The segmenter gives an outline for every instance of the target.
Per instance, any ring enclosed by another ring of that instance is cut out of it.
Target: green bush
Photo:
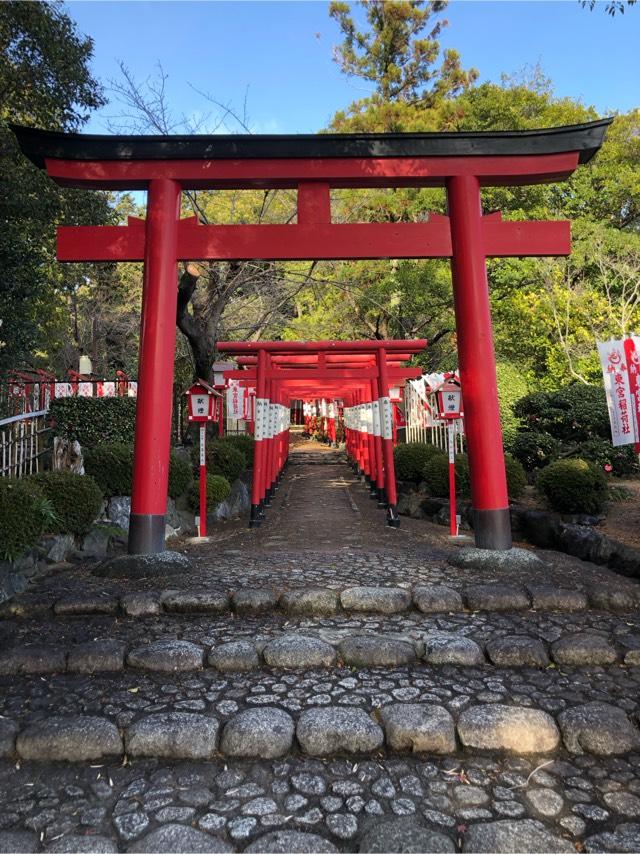
[[[41,488],[45,498],[51,503],[56,518],[48,528],[51,533],[82,535],[87,533],[98,516],[102,507],[103,495],[96,481],[91,476],[62,472],[47,472],[36,475],[31,478]]]
[[[612,472],[615,476],[622,477],[637,475],[639,470],[638,457],[632,445],[613,447],[609,439],[594,438],[576,445],[575,456],[591,462],[604,470],[604,466],[608,464],[612,465]]]
[[[443,497],[449,495],[449,464],[447,455],[441,454],[432,457],[424,466],[423,477],[430,494],[436,497]],[[504,458],[507,481],[508,493],[510,497],[517,498],[522,494],[526,486],[526,475],[521,465],[507,453]],[[456,494],[462,498],[469,498],[471,494],[471,483],[469,462],[467,454],[457,454],[455,460]]]
[[[552,508],[563,513],[599,513],[603,508],[608,495],[607,481],[604,473],[593,464],[581,459],[569,459],[553,462],[539,473],[536,484],[538,490],[545,497]]]
[[[240,450],[244,454],[247,466],[253,464],[255,440],[251,434],[245,433],[239,433],[237,434],[230,434],[226,436],[221,440]]]
[[[229,495],[231,488],[229,481],[224,476],[216,474],[207,474],[207,512],[211,512],[216,508],[218,504],[225,500]],[[199,496],[199,480],[194,480],[191,485],[188,494],[188,502],[191,509],[195,512],[199,512],[200,497]]]
[[[527,381],[516,365],[510,362],[501,360],[497,362],[496,369],[500,414],[504,446],[511,450],[521,423],[520,419],[515,415],[513,410],[515,405],[528,391]]]
[[[0,477],[0,559],[13,560],[19,557],[35,544],[45,529],[47,521],[51,521],[52,515],[51,506],[37,484],[28,480],[16,480]]]
[[[425,464],[434,456],[443,456],[444,452],[434,445],[427,443],[414,443],[398,444],[394,449],[394,466],[397,480],[412,481],[416,483],[422,481]]]
[[[84,458],[85,472],[95,479],[107,499],[117,495],[131,495],[133,472],[133,444],[111,443],[88,450]],[[170,455],[168,495],[174,499],[187,492],[192,476],[190,464],[173,450]]]
[[[244,452],[226,439],[220,439],[208,440],[206,448],[207,469],[210,474],[222,475],[231,483],[239,477],[246,468],[247,462]],[[197,443],[191,451],[194,468],[199,465],[199,447]]]
[[[77,440],[82,447],[97,447],[105,443],[132,443],[134,435],[136,404],[136,398],[120,397],[108,398],[71,397],[53,399],[50,408],[50,415],[53,421],[55,434],[70,441]]]
[[[580,383],[573,383],[554,392],[546,393],[539,392],[527,395],[519,400],[514,407],[514,414],[522,419],[527,429],[537,433],[547,434],[563,442],[582,442],[598,436],[607,439],[610,435],[610,427],[604,387],[587,385]]]
[[[512,444],[512,452],[514,457],[524,466],[525,470],[530,471],[544,467],[557,458],[561,448],[561,444],[559,440],[547,434],[527,430],[517,434]]]

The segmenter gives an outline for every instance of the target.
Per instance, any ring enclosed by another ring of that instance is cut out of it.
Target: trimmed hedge
[[[56,435],[71,441],[77,440],[82,447],[98,447],[104,443],[133,443],[136,407],[136,399],[125,397],[102,398],[88,397],[55,398],[51,403],[50,415],[53,420]]]
[[[35,544],[45,529],[47,521],[52,520],[52,509],[38,485],[28,480],[17,480],[6,478],[0,478],[0,560],[14,560],[22,555]]]
[[[207,469],[210,474],[222,475],[231,483],[239,477],[247,466],[247,459],[243,452],[226,438],[221,439],[207,440],[206,453]],[[199,445],[197,444],[192,447],[191,456],[194,468],[199,467]]]
[[[228,480],[224,476],[215,474],[207,474],[207,512],[211,512],[223,501],[227,498],[231,490],[231,486]],[[199,481],[193,481],[190,487],[188,495],[188,499],[189,507],[198,514],[200,501],[199,492]]]
[[[449,464],[447,455],[435,455],[424,465],[423,478],[431,495],[438,497],[448,496],[449,490]],[[525,470],[511,455],[505,454],[505,467],[509,497],[516,498],[522,495],[527,484]],[[469,462],[466,454],[457,454],[455,459],[456,493],[459,497],[468,498],[471,494],[471,486]]]
[[[423,471],[426,463],[434,456],[444,456],[444,452],[434,445],[427,443],[414,443],[398,444],[394,449],[394,465],[397,480],[405,480],[417,483],[423,479]]]
[[[110,443],[91,449],[85,454],[84,463],[86,473],[94,478],[102,490],[107,499],[117,495],[131,495],[133,472],[133,445],[126,443]],[[173,450],[170,455],[168,495],[174,499],[187,492],[192,479],[191,465]]]
[[[512,444],[512,454],[524,467],[528,472],[544,467],[557,458],[561,448],[561,444],[559,440],[545,433],[529,431],[524,431],[517,434]]]
[[[608,497],[608,485],[604,473],[594,465],[582,459],[567,459],[552,463],[539,473],[536,484],[537,489],[546,499],[552,508],[562,513],[583,513],[592,514],[601,512]]]
[[[245,433],[240,433],[236,434],[230,434],[219,440],[227,443],[241,451],[245,455],[246,464],[250,466],[253,465],[255,440],[251,434]]]
[[[80,536],[87,533],[98,516],[102,507],[103,495],[96,481],[91,476],[62,472],[47,472],[33,476],[31,479],[41,488],[45,498],[51,503],[56,519],[47,527],[51,533],[70,534]]]

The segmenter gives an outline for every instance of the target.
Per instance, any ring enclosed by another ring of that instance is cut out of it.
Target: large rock
[[[515,547],[508,550],[495,550],[467,547],[455,552],[449,559],[450,564],[459,568],[469,568],[488,571],[488,572],[505,570],[518,571],[525,573],[536,573],[544,569],[545,565],[541,559],[532,552],[525,549]]]
[[[125,647],[124,643],[112,640],[95,640],[76,645],[70,649],[67,658],[67,669],[72,672],[84,673],[105,672],[117,672],[123,669],[124,663]]]
[[[380,635],[376,636],[359,636],[347,637],[340,643],[339,648],[340,656],[346,665],[358,667],[381,666],[396,666],[413,662],[416,658],[414,645],[405,641],[385,637]]]
[[[638,595],[635,589],[630,589],[621,585],[614,587],[608,584],[600,584],[590,586],[588,591],[591,607],[606,610],[618,610],[622,611],[635,609],[638,604]]]
[[[46,854],[117,854],[118,850],[116,843],[112,840],[104,836],[90,835],[73,835],[69,834],[53,841],[46,846]]]
[[[164,672],[175,672],[201,669],[203,665],[204,653],[202,648],[188,641],[176,640],[160,640],[130,651],[127,657],[127,662],[129,666],[140,669]]]
[[[555,587],[547,584],[531,584],[526,586],[532,600],[533,609],[540,610],[581,611],[586,609],[587,605],[587,596],[583,591]]]
[[[290,634],[271,640],[263,649],[263,659],[268,666],[295,669],[332,666],[337,662],[337,655],[335,649],[329,644],[319,638]]]
[[[417,609],[424,613],[440,613],[455,612],[463,610],[463,604],[461,596],[457,591],[445,586],[437,585],[422,585],[415,588],[413,592],[413,601]]]
[[[524,588],[515,585],[499,584],[492,584],[482,585],[478,584],[467,587],[463,592],[463,597],[467,606],[471,610],[501,611],[522,610],[530,607],[529,598]]]
[[[255,852],[255,854],[317,854],[323,854],[337,851],[334,845],[319,835],[315,834],[291,830],[282,830],[265,834],[249,845],[244,851],[249,852]]]
[[[181,575],[190,572],[193,568],[191,562],[185,555],[171,551],[164,551],[156,554],[146,555],[120,555],[109,559],[98,565],[92,570],[94,574],[100,577],[126,578],[135,579],[139,578],[167,576],[177,574]]]
[[[424,659],[431,664],[450,664],[468,666],[472,666],[486,663],[484,655],[479,645],[471,639],[458,634],[439,631],[429,633],[423,637],[425,648]]]
[[[234,852],[234,848],[223,840],[182,824],[166,824],[128,846],[128,852],[140,852],[140,854],[222,854],[222,852]]]
[[[587,561],[599,564],[607,564],[613,553],[613,546],[606,536],[588,526],[561,523],[556,548],[566,553]]]
[[[456,748],[455,725],[450,713],[443,706],[412,704],[393,704],[382,708],[380,712],[384,727],[387,743],[393,750],[411,750],[415,752],[426,752],[436,754],[448,754],[454,752]]]
[[[115,724],[105,718],[90,716],[75,716],[71,717],[52,716],[29,725],[17,737],[16,748],[19,756],[23,759],[43,761],[80,761],[97,760],[112,756],[120,756],[123,752],[122,738]]]
[[[104,560],[108,555],[114,541],[114,527],[108,524],[96,523],[92,527],[88,533],[83,537],[80,552],[82,559],[93,559]],[[124,536],[124,530],[121,535]]]
[[[584,841],[584,847],[587,852],[606,852],[606,854],[636,854],[640,849],[640,824],[634,823],[620,823],[613,831],[603,832],[587,837]]]
[[[519,635],[515,635],[494,639],[488,642],[486,648],[489,657],[493,665],[510,667],[527,666],[544,668],[550,664],[545,646],[538,638]]]
[[[169,613],[181,613],[188,614],[193,613],[220,614],[229,610],[229,598],[226,593],[208,592],[186,592],[176,591],[162,596],[162,603],[165,611]]]
[[[553,643],[551,649],[553,659],[557,664],[571,666],[600,665],[607,665],[615,663],[618,657],[615,649],[608,639],[601,636],[589,633],[573,633],[563,637]]]
[[[463,710],[458,721],[458,734],[464,746],[475,749],[507,751],[520,754],[550,752],[558,746],[560,735],[553,719],[549,714],[540,710],[497,704],[484,704],[472,706]]]
[[[125,614],[132,617],[156,615],[160,613],[162,609],[160,593],[151,592],[134,592],[123,595],[121,599],[121,606]]]
[[[228,496],[224,501],[220,502],[213,512],[207,516],[215,522],[237,518],[249,512],[251,504],[249,491],[246,485],[242,480],[236,479],[231,486],[231,490]]]
[[[231,602],[233,610],[240,615],[257,615],[271,612],[275,609],[278,603],[278,596],[273,590],[265,589],[242,589],[234,592]]]
[[[46,552],[45,556],[47,561],[53,563],[57,563],[65,561],[70,554],[74,551],[75,547],[74,535],[70,534],[59,534],[46,539]]]
[[[572,753],[581,754],[586,752],[604,756],[622,754],[637,750],[640,746],[640,737],[636,728],[632,725],[624,711],[610,704],[599,702],[591,702],[562,712],[558,717],[558,721],[566,748]]]
[[[296,733],[301,747],[307,754],[321,756],[340,752],[357,753],[374,751],[382,746],[384,739],[382,729],[361,709],[342,707],[327,707],[304,710],[299,717]]]
[[[257,668],[260,664],[260,659],[254,644],[248,641],[233,641],[219,645],[209,652],[208,662],[222,672],[246,672]]]
[[[545,549],[553,549],[557,547],[562,523],[556,514],[547,511],[533,510],[525,510],[520,516],[520,524],[525,538],[532,544]]]
[[[34,644],[10,648],[0,653],[0,675],[41,674],[64,672],[66,665],[66,654],[64,649],[54,646],[42,646]]]
[[[386,854],[386,852],[401,852],[401,854],[421,854],[425,852],[432,854],[448,854],[457,850],[452,838],[429,828],[412,816],[384,820],[371,825],[362,836],[358,847],[359,852],[370,852],[370,854]]]
[[[575,852],[575,848],[570,841],[552,833],[540,822],[532,819],[514,820],[510,819],[471,825],[464,836],[462,850],[466,854],[539,854],[543,852]]]
[[[118,612],[119,604],[119,600],[114,596],[99,594],[77,594],[60,599],[55,602],[53,608],[55,614],[61,616],[95,614],[114,615]]]
[[[123,530],[128,531],[131,508],[131,496],[115,496],[108,500],[106,512],[107,518],[114,524]]]
[[[345,589],[340,596],[342,607],[346,610],[384,613],[389,614],[401,612],[407,610],[411,603],[411,593],[403,588],[391,587],[377,587],[359,586]]]
[[[283,594],[280,600],[280,606],[289,616],[328,616],[336,613],[340,608],[339,595],[336,591],[325,588],[312,588],[306,589],[289,591]]]
[[[0,758],[6,758],[14,754],[16,736],[18,728],[15,722],[5,717],[0,717]]]
[[[34,854],[40,850],[39,838],[37,834],[25,831],[0,831],[0,854]]]
[[[217,719],[200,714],[181,712],[151,714],[128,726],[125,735],[125,746],[127,754],[134,757],[165,757],[175,759],[210,759],[217,750],[219,723]]]
[[[229,756],[271,759],[285,755],[292,746],[295,729],[293,718],[282,710],[274,707],[263,707],[258,709],[250,709],[241,712],[227,722],[223,730],[220,745],[221,752]]]

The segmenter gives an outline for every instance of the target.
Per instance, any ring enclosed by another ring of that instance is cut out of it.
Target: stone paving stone
[[[580,632],[566,635],[553,643],[551,647],[551,655],[556,664],[572,666],[597,665],[607,665],[615,663],[618,657],[615,649],[608,639],[595,634]]]
[[[483,750],[504,750],[516,753],[546,753],[557,748],[560,738],[557,726],[550,715],[540,710],[499,704],[484,704],[472,706],[463,710],[458,721],[458,734],[465,747]]]
[[[532,599],[532,607],[536,610],[557,610],[570,612],[586,610],[587,606],[587,597],[585,593],[581,591],[555,587],[550,585],[544,585],[528,584],[526,587]]]
[[[52,716],[29,725],[18,735],[16,743],[17,752],[20,758],[41,761],[77,761],[96,760],[111,756],[120,756],[123,752],[122,738],[116,726],[105,718],[79,715],[71,717]]]
[[[74,835],[69,834],[48,844],[44,849],[46,853],[55,852],[55,854],[117,854],[118,848],[116,844],[110,839],[104,836],[92,835],[88,836]]]
[[[0,758],[10,757],[14,753],[16,736],[18,729],[17,723],[5,717],[0,717]]]
[[[79,595],[66,597],[55,602],[53,608],[54,613],[59,616],[72,615],[100,614],[113,615],[117,613],[119,609],[119,602],[117,598],[113,596],[89,595]]]
[[[229,610],[229,598],[226,593],[208,592],[186,592],[174,592],[162,597],[162,604],[165,611],[169,613],[192,614],[220,614]]]
[[[592,607],[605,610],[618,610],[623,611],[632,610],[636,608],[638,604],[638,594],[634,591],[630,589],[622,587],[614,587],[607,585],[591,585],[588,589],[588,593],[589,601]]]
[[[522,548],[514,547],[509,550],[498,550],[482,549],[471,547],[466,547],[456,551],[448,560],[451,565],[460,568],[469,568],[494,572],[498,570],[506,570],[531,574],[543,571],[545,567],[544,562],[533,552]]]
[[[575,848],[570,841],[550,832],[541,822],[530,819],[503,820],[470,826],[463,837],[462,851],[466,854],[538,854],[542,852],[575,852]]]
[[[386,854],[386,852],[415,852],[419,854],[423,852],[433,852],[433,854],[448,854],[456,851],[456,847],[452,839],[444,834],[427,827],[416,818],[402,817],[382,821],[371,825],[361,837],[358,851],[373,854]]]
[[[479,584],[466,587],[463,591],[463,598],[467,607],[473,611],[483,610],[488,611],[507,611],[528,609],[530,605],[529,597],[524,588],[515,585],[501,584]]]
[[[280,606],[289,616],[330,616],[338,612],[340,605],[339,595],[336,591],[325,588],[311,588],[300,590],[296,590],[285,592],[280,599]]]
[[[401,588],[360,586],[347,588],[340,595],[341,604],[345,610],[356,611],[374,612],[388,614],[398,613],[407,610],[411,603],[411,593],[407,590]]]
[[[627,817],[634,818],[640,817],[640,798],[637,796],[628,792],[610,792],[604,795],[604,800],[607,806],[616,812]]]
[[[179,552],[165,551],[156,554],[144,555],[135,555],[123,554],[107,559],[92,569],[93,574],[99,577],[134,579],[154,577],[160,577],[177,574],[181,575],[193,571],[193,566],[189,558]]]
[[[438,613],[457,612],[463,610],[463,605],[462,598],[459,592],[451,588],[440,585],[421,585],[413,589],[413,602],[417,609],[424,613]]]
[[[636,854],[640,849],[640,824],[632,823],[621,823],[612,831],[603,832],[589,836],[584,841],[584,847],[586,852],[606,852],[606,854]]]
[[[610,704],[599,702],[591,702],[562,712],[558,717],[558,721],[566,748],[572,753],[581,754],[585,752],[603,756],[623,754],[640,748],[640,735],[623,710]]]
[[[485,663],[485,657],[479,645],[471,639],[454,633],[437,631],[423,636],[425,647],[424,659],[431,664],[454,664],[472,666]]]
[[[126,594],[121,597],[121,605],[122,609],[127,616],[148,616],[160,614],[162,610],[161,601],[161,594],[150,592],[136,592]]]
[[[149,715],[136,721],[127,728],[125,734],[125,743],[126,753],[133,757],[166,757],[174,759],[210,759],[217,750],[219,723],[216,718],[195,713],[179,712],[169,712]]]
[[[255,854],[311,854],[329,852],[334,852],[338,850],[333,844],[319,835],[300,831],[286,830],[267,833],[256,840],[245,849],[246,852],[255,852]]]
[[[525,798],[529,806],[531,806],[536,813],[546,818],[554,817],[560,814],[564,806],[563,798],[551,788],[530,788],[525,791]]]
[[[298,740],[303,750],[310,755],[319,756],[342,752],[354,753],[374,751],[382,746],[384,739],[382,730],[362,709],[339,707],[326,707],[304,710],[300,715],[296,730]]]
[[[208,663],[222,672],[247,672],[260,667],[260,659],[254,644],[248,641],[233,641],[219,645],[210,651],[208,657]]]
[[[328,667],[334,665],[337,660],[336,650],[329,644],[318,638],[288,633],[269,642],[264,648],[262,652],[265,663],[271,667],[294,669],[301,669],[317,667]]]
[[[104,672],[116,672],[122,670],[124,666],[125,644],[117,641],[109,640],[95,640],[71,647],[67,656],[67,669],[71,672],[85,673]]]
[[[277,606],[279,597],[273,590],[265,589],[242,589],[235,592],[231,599],[231,606],[234,611],[240,615],[256,615],[272,612]]]
[[[387,638],[382,635],[374,636],[363,636],[346,637],[338,646],[340,656],[345,664],[358,667],[381,666],[396,666],[413,662],[417,659],[413,644],[397,639]]]
[[[127,657],[127,662],[129,666],[140,669],[164,672],[173,672],[197,670],[203,667],[204,653],[202,648],[190,642],[179,640],[159,640],[130,651]]]
[[[521,635],[514,635],[490,640],[486,646],[488,657],[493,664],[500,667],[512,667],[527,666],[543,668],[549,666],[549,660],[545,646],[539,639]]]
[[[62,648],[51,646],[34,645],[16,646],[0,653],[0,675],[41,674],[65,672],[66,666],[66,651]]]
[[[219,854],[219,852],[233,852],[235,848],[226,842],[216,837],[190,827],[180,824],[168,824],[153,831],[129,846],[127,851],[142,854],[183,854]]]
[[[251,709],[240,712],[225,724],[221,737],[220,748],[225,755],[239,757],[256,757],[266,759],[277,758],[286,754],[291,748],[295,731],[295,725],[292,717],[282,710],[274,707],[263,707],[259,709]]]
[[[0,831],[0,854],[34,854],[40,850],[39,839],[37,834],[26,831]]]
[[[624,658],[624,664],[632,666],[636,666],[640,664],[640,649],[631,649],[625,653]]]
[[[456,751],[456,741],[454,720],[444,707],[436,705],[404,704],[392,704],[382,708],[380,712],[384,727],[387,744],[394,750],[411,750],[416,753],[422,751],[435,754],[448,754]]]

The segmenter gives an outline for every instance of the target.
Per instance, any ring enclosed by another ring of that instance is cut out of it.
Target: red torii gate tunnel
[[[371,429],[353,440],[359,450],[362,445],[362,459],[356,459],[365,475],[375,487],[379,503],[387,507],[389,524],[399,526],[393,453],[392,413],[389,392],[390,385],[403,385],[406,380],[421,375],[421,368],[402,368],[400,364],[426,348],[426,340],[279,342],[218,342],[219,352],[234,356],[243,369],[225,371],[225,379],[237,379],[246,385],[252,384],[256,388],[255,444],[250,526],[259,525],[262,517],[261,508],[268,501],[286,458],[275,446],[280,444],[281,432],[271,436],[272,429],[266,427],[268,407],[277,408],[287,403],[287,417],[291,399],[312,395],[316,397],[329,396],[345,400],[345,404],[365,406],[371,417]],[[348,440],[346,449],[352,450]]]
[[[177,291],[178,260],[451,258],[460,373],[464,394],[476,546],[506,550],[512,546],[499,414],[485,257],[540,255],[558,256],[570,254],[569,222],[502,222],[499,214],[482,215],[480,188],[562,181],[601,147],[610,118],[586,124],[532,131],[461,133],[308,135],[294,136],[99,136],[64,134],[14,126],[22,152],[61,186],[114,190],[148,190],[147,219],[119,227],[59,227],[58,259],[62,261],[145,261],[143,293],[134,476],[128,551],[147,554],[163,550],[168,473]],[[185,189],[253,189],[297,188],[297,223],[282,225],[200,225],[195,218],[180,219],[181,192]],[[334,224],[331,220],[331,188],[446,187],[449,216],[433,215],[427,222]]]

